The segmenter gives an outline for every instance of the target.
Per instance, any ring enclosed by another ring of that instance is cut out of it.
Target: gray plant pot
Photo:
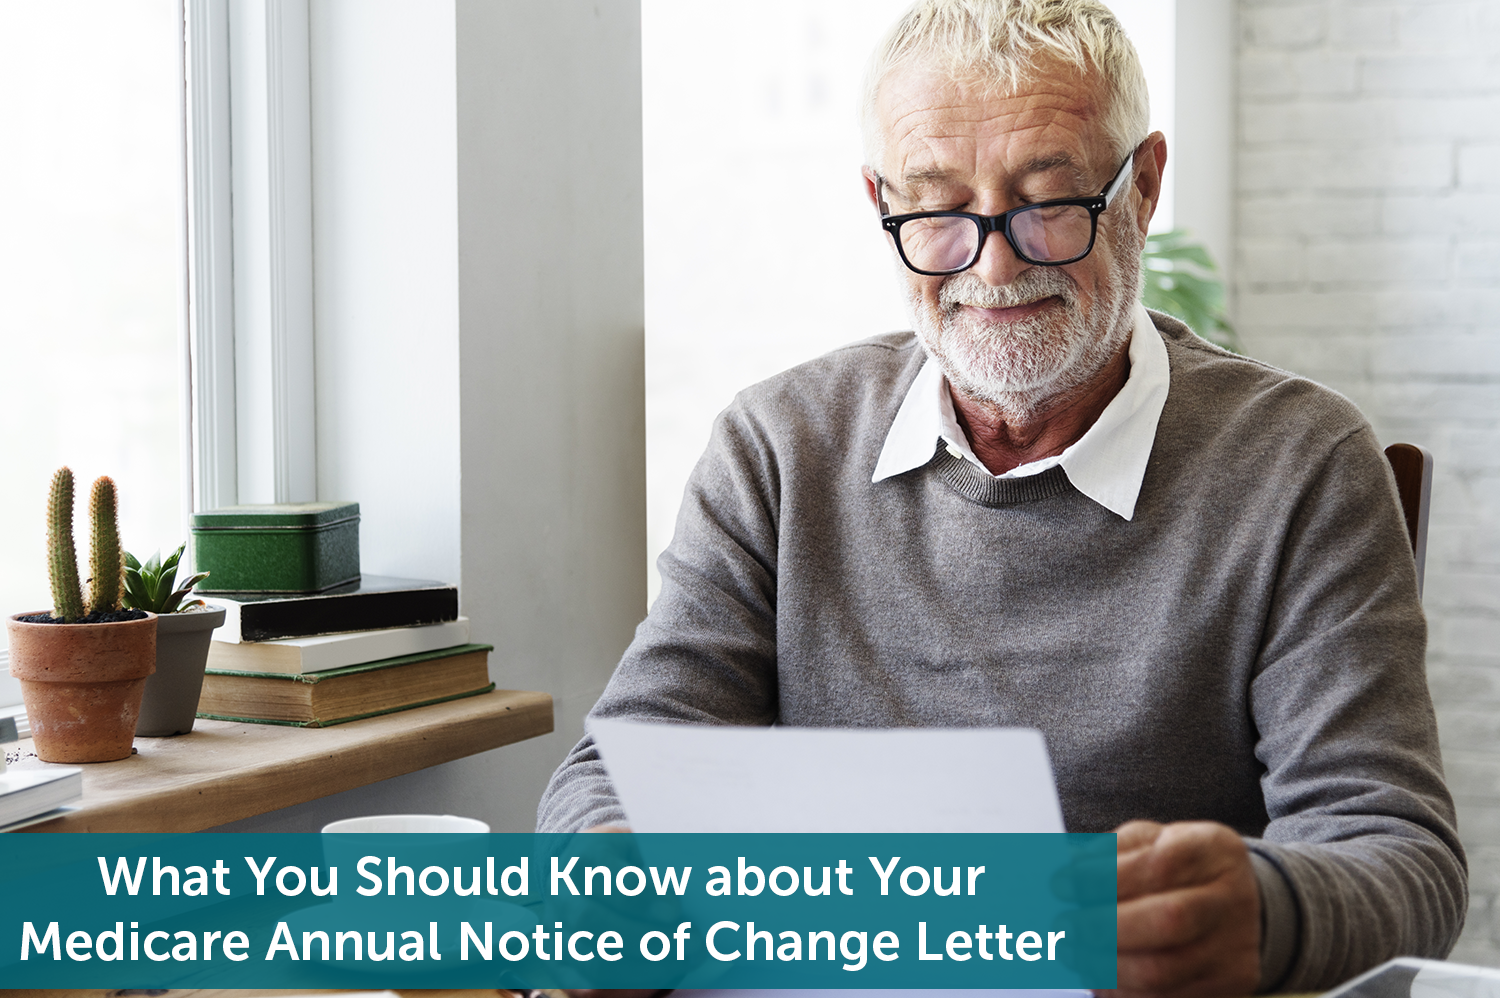
[[[158,616],[156,670],[147,681],[136,733],[138,737],[163,737],[187,733],[192,730],[202,687],[212,632],[225,621],[225,608],[211,606],[207,609]]]

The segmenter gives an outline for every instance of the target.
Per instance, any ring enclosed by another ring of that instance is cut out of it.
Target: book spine
[[[496,687],[492,681],[487,686],[474,690],[390,708],[333,719],[315,719],[308,721],[298,721],[248,717],[200,712],[195,716],[205,719],[244,723],[262,724],[309,728],[322,728],[349,722],[485,694],[493,691]]]
[[[242,641],[260,641],[438,623],[458,619],[458,595],[456,587],[426,589],[378,591],[319,597],[302,600],[272,600],[240,604],[240,636]]]
[[[461,617],[456,620],[434,624],[331,636],[314,639],[304,646],[295,639],[281,641],[232,643],[213,642],[210,647],[208,666],[210,672],[299,675],[306,673],[319,673],[408,656],[424,655],[467,645],[470,633],[468,618]]]

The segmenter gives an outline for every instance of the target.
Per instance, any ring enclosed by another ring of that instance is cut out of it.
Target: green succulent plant
[[[65,623],[75,623],[94,613],[119,611],[122,561],[117,519],[117,499],[115,485],[110,478],[102,476],[94,482],[89,499],[91,522],[91,571],[89,600],[86,605],[79,577],[73,533],[74,481],[72,471],[66,465],[55,473],[50,487],[47,522],[49,574],[53,598],[53,617]]]
[[[196,584],[208,576],[209,572],[201,572],[191,575],[178,585],[176,579],[179,562],[186,547],[185,543],[163,561],[158,550],[144,564],[129,552],[125,553],[124,606],[160,614],[171,613],[202,605],[203,600],[192,600],[184,605],[183,599],[189,595]]]
[[[1174,230],[1148,235],[1143,256],[1144,286],[1142,300],[1146,306],[1179,318],[1204,339],[1236,353],[1242,352],[1236,332],[1225,314],[1225,288],[1218,269],[1204,246],[1193,241],[1185,230]]]

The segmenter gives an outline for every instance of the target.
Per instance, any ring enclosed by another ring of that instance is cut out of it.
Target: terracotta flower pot
[[[156,671],[146,683],[137,732],[140,737],[164,737],[187,733],[192,730],[200,697],[213,630],[225,622],[226,610],[222,607],[208,607],[158,616],[157,633]]]
[[[129,757],[147,677],[155,670],[157,616],[149,613],[144,619],[102,624],[26,623],[14,615],[7,620],[11,675],[19,680],[37,754],[43,761],[65,763],[110,761]]]

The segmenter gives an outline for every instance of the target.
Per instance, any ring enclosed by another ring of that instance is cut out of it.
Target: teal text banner
[[[0,835],[0,979],[10,988],[1109,988],[1115,985],[1115,838],[1112,834],[538,835],[238,835]]]

